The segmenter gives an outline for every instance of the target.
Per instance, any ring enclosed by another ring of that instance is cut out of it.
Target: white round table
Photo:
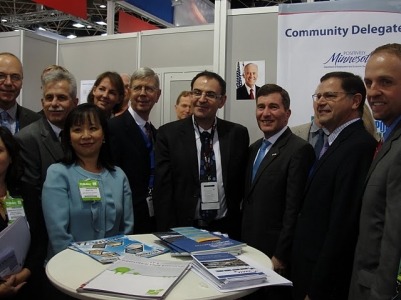
[[[53,257],[48,263],[46,267],[46,273],[49,279],[55,287],[64,293],[79,299],[122,299],[117,297],[92,293],[79,293],[75,291],[81,284],[89,280],[108,267],[108,264],[102,264],[82,253],[70,249],[66,249]],[[197,275],[191,269],[172,290],[166,298],[166,300],[191,299],[238,299],[255,291],[259,288],[254,288],[245,290],[225,293],[220,292]],[[268,256],[252,247],[245,246],[241,255],[249,258],[261,265],[268,268],[272,268],[272,263]],[[134,235],[133,238],[144,243],[151,245],[158,245],[154,242],[159,239],[151,234],[145,234],[143,235]],[[191,260],[191,257],[172,257],[169,252],[155,257],[153,259],[170,260]]]

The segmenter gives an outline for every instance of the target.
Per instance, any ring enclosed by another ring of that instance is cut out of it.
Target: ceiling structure
[[[87,0],[87,19],[82,19],[27,0],[0,0],[0,32],[4,32],[16,30],[26,30],[36,32],[43,29],[51,33],[63,36],[73,33],[78,37],[102,35],[107,33],[107,9],[106,5],[100,7],[100,4],[106,4],[107,0]],[[158,18],[124,1],[115,0],[114,33],[118,33],[118,12],[122,11],[138,18],[157,27],[162,28],[174,27],[173,25]],[[265,0],[231,0],[231,9],[253,7],[273,6],[282,3],[295,3],[306,2],[306,0],[279,0],[275,1]],[[99,20],[105,22],[103,25],[98,24]],[[76,22],[82,25],[80,27],[75,27]],[[213,0],[208,0],[212,3],[216,2]]]

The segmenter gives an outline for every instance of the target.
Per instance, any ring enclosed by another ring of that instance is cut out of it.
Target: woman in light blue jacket
[[[71,111],[66,119],[62,140],[62,144],[66,154],[61,163],[52,164],[48,169],[42,192],[42,202],[44,215],[49,238],[49,244],[47,256],[47,261],[54,255],[68,247],[71,242],[99,239],[120,234],[133,234],[133,211],[130,186],[126,174],[118,167],[112,165],[111,160],[107,121],[101,110],[93,104],[85,103],[78,106]]]

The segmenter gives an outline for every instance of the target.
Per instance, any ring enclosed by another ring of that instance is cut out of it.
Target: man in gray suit
[[[39,119],[40,115],[30,110],[19,105],[16,100],[20,93],[23,81],[23,71],[21,62],[13,53],[4,52],[0,54],[0,112],[3,117],[1,119],[3,126],[5,126],[14,134],[24,127]],[[2,114],[6,111],[6,115]]]
[[[75,78],[71,73],[60,70],[56,70],[46,74],[43,79],[43,92],[42,105],[45,118],[41,118],[20,131],[15,137],[19,142],[21,146],[21,155],[25,164],[25,171],[22,180],[35,186],[40,192],[46,176],[47,169],[51,164],[60,160],[64,154],[60,142],[60,133],[64,126],[64,122],[68,114],[78,103],[77,94],[77,87]]]
[[[318,157],[322,148],[324,144],[327,140],[329,133],[327,129],[323,127],[318,120],[316,110],[316,102],[313,102],[314,114],[313,121],[290,128],[292,132],[296,135],[307,141],[314,147],[315,151],[316,157]]]
[[[366,66],[364,79],[367,90],[367,98],[375,120],[381,120],[388,127],[383,137],[382,146],[377,151],[367,175],[363,197],[358,241],[355,254],[352,278],[349,296],[349,300],[382,299],[394,299],[397,285],[396,279],[401,257],[401,184],[400,175],[401,167],[400,163],[401,149],[401,44],[388,44],[376,48],[371,54]]]

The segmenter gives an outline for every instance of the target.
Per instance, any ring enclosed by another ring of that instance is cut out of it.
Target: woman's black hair
[[[7,127],[0,126],[0,138],[4,144],[9,156],[11,157],[11,164],[8,166],[5,178],[5,182],[8,184],[13,184],[20,179],[24,171],[24,167],[22,159],[20,155],[20,146]]]
[[[107,120],[105,115],[101,109],[92,103],[85,103],[77,106],[69,113],[66,119],[62,136],[62,145],[65,150],[65,155],[61,162],[67,165],[70,165],[76,163],[78,158],[70,142],[71,138],[70,130],[72,126],[80,125],[91,121],[99,122],[103,130],[104,140],[99,152],[98,163],[99,168],[103,167],[110,171],[115,171],[114,165],[112,162],[109,138],[109,132]]]

